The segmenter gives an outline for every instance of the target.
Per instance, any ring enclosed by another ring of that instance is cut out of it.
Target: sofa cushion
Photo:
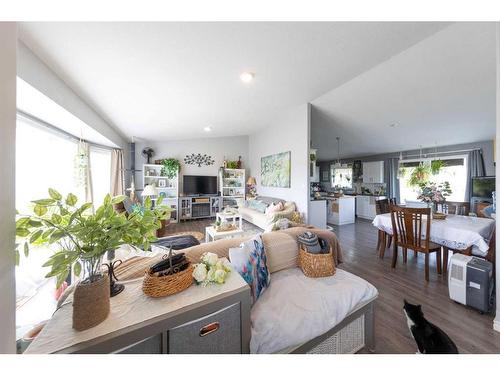
[[[274,204],[278,204],[280,202],[285,203],[285,200],[278,198],[269,197],[263,196],[258,196],[256,199],[268,205]]]
[[[262,213],[266,213],[265,212],[268,206],[268,204],[267,204],[256,199],[257,200],[253,200],[249,201],[248,209],[249,208],[250,208]]]
[[[297,242],[294,237],[286,233],[280,232],[270,232],[268,233],[264,233],[262,237],[266,251],[268,268],[271,273],[290,268],[297,267],[298,247]]]
[[[282,202],[280,202],[276,204],[273,203],[267,207],[266,212],[265,210],[266,215],[271,215],[275,213],[276,212],[282,211],[284,208],[284,206]]]

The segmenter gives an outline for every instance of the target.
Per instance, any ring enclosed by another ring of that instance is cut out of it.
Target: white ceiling
[[[458,23],[446,28],[396,56],[313,101],[311,140],[313,147],[318,148],[318,160],[331,160],[337,158],[336,136],[341,137],[341,157],[347,158],[407,150],[444,145],[459,144],[493,139],[495,135],[496,62],[495,23]],[[388,125],[397,124],[394,129]]]
[[[265,126],[283,110],[309,101],[348,81],[447,26],[445,23],[352,23],[331,22],[327,23],[21,23],[20,28],[20,39],[107,121],[128,135],[153,140],[197,138],[201,136],[222,136],[250,134]],[[256,73],[256,79],[250,86],[239,81],[239,73],[249,70]],[[214,130],[208,134],[201,129],[210,125]]]

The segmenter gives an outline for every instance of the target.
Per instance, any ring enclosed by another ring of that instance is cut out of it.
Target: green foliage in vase
[[[238,161],[227,161],[227,168],[230,169],[238,169]]]
[[[156,230],[162,226],[160,221],[166,217],[166,211],[161,205],[161,197],[157,202],[157,207],[152,208],[151,200],[147,197],[144,203],[145,210],[141,213],[132,213],[128,216],[124,213],[115,212],[113,205],[123,201],[126,196],[117,196],[112,198],[109,194],[105,197],[103,204],[93,212],[91,203],[85,203],[78,207],[76,195],[70,193],[64,198],[60,193],[53,189],[49,189],[49,198],[40,199],[33,202],[33,214],[27,215],[18,215],[16,223],[16,260],[19,264],[19,247],[23,248],[25,256],[28,256],[31,248],[40,246],[57,248],[55,252],[43,266],[52,268],[46,277],[57,277],[57,287],[62,284],[72,269],[76,276],[80,276],[83,269],[89,282],[95,281],[100,275],[100,260],[108,250],[114,250],[125,244],[146,250],[150,250],[150,243],[156,240]]]
[[[170,159],[163,159],[162,164],[161,175],[170,178],[175,178],[181,167],[180,163],[177,159],[173,158],[168,158]]]

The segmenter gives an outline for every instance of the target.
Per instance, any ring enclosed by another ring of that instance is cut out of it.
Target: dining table
[[[430,241],[434,242],[450,249],[469,253],[473,255],[484,257],[488,254],[490,240],[494,232],[495,224],[495,220],[487,218],[448,214],[445,219],[431,219],[430,234]],[[372,222],[372,224],[381,231],[391,235],[393,234],[392,222],[390,213],[376,215]],[[422,236],[426,236],[426,225],[422,225]]]

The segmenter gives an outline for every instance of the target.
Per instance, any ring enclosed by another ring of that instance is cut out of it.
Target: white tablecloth
[[[434,242],[453,249],[464,250],[472,246],[472,253],[475,255],[486,256],[489,248],[489,241],[492,235],[495,224],[495,220],[484,218],[455,215],[448,215],[445,220],[431,220],[431,231],[430,240]],[[392,226],[390,214],[382,214],[376,216],[372,223],[377,228],[384,231],[389,234],[392,234]],[[425,236],[425,226],[423,232]]]

